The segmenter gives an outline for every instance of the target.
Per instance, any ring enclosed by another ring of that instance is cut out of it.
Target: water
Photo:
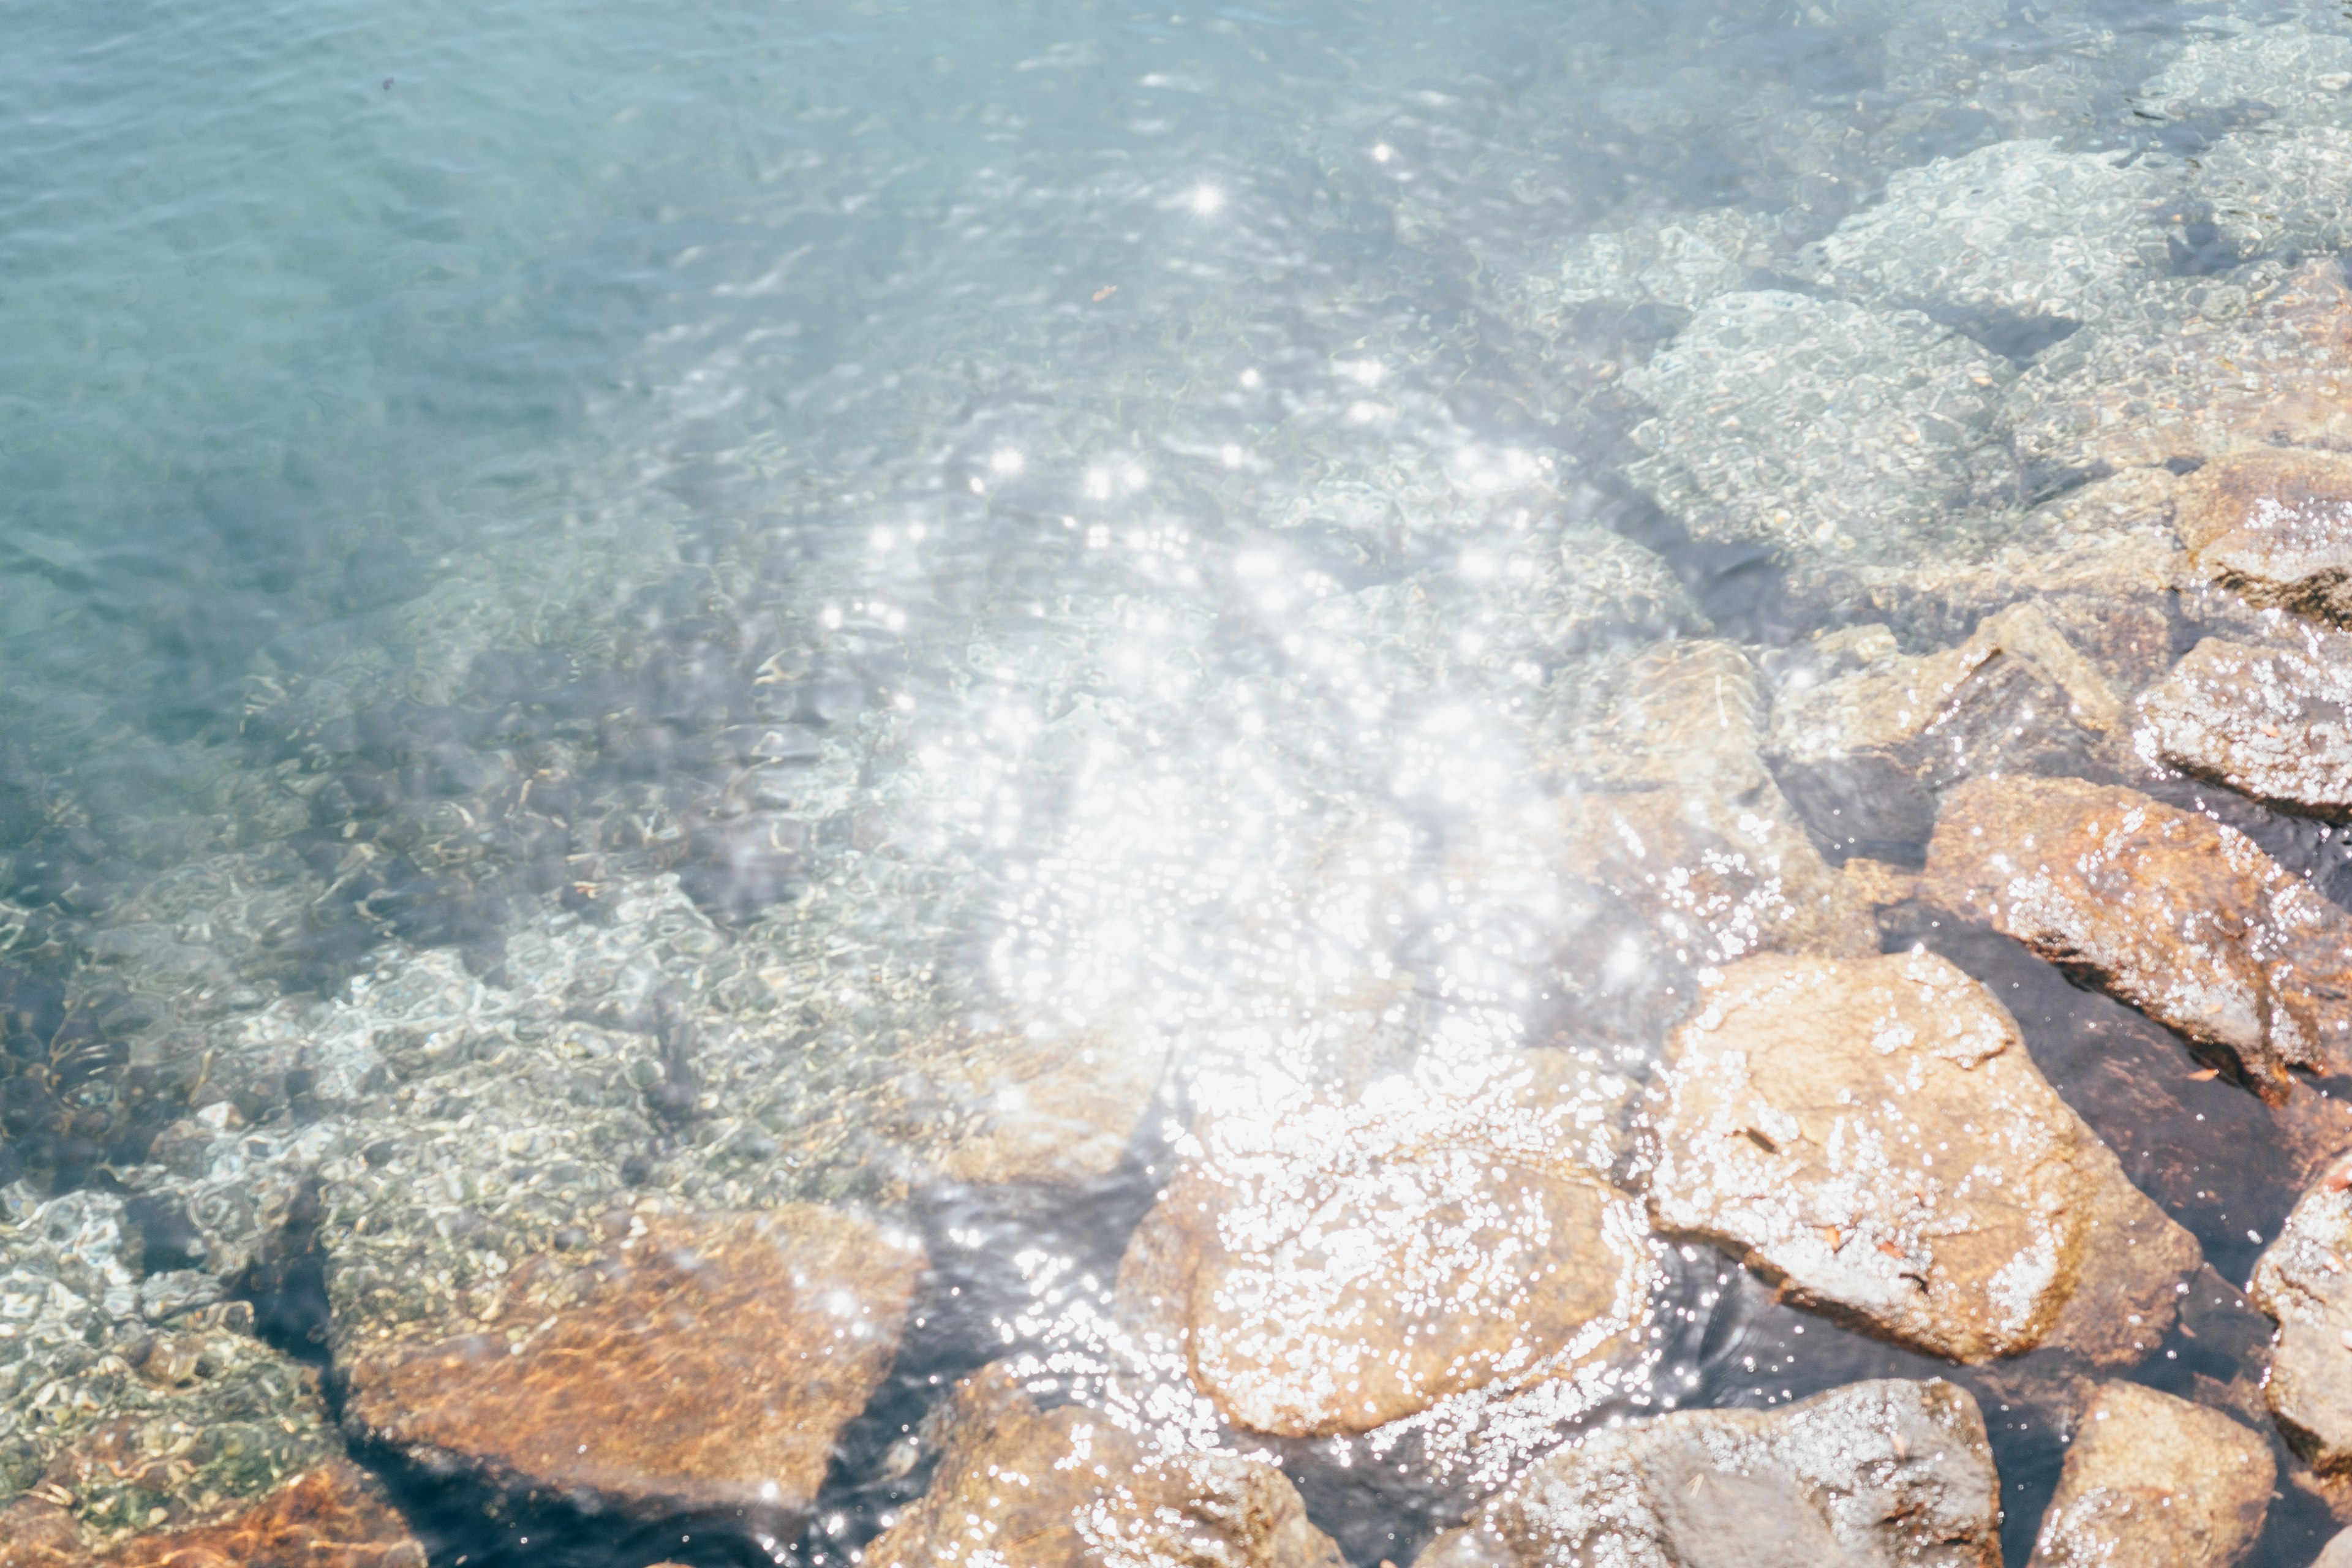
[[[610,1159],[610,1182],[725,1206],[807,1197],[871,1205],[921,1229],[939,1270],[895,1381],[845,1439],[801,1558],[839,1560],[929,1479],[888,1458],[953,1379],[1012,1347],[1105,1371],[1101,1324],[1045,1309],[1035,1257],[1107,1277],[1173,1167],[1184,1118],[1271,1080],[1355,1094],[1401,1070],[1541,1047],[1633,1083],[1700,968],[1738,952],[1557,855],[1551,807],[1596,784],[1582,753],[1633,660],[1665,638],[1728,637],[1778,681],[1816,630],[1878,617],[1822,585],[1834,561],[1662,504],[1651,417],[1675,395],[1658,356],[1722,292],[1840,293],[1806,252],[1908,170],[2028,138],[2153,182],[2106,213],[2081,287],[2049,312],[1980,299],[1935,310],[1988,386],[2184,279],[2250,286],[2347,239],[2322,172],[2244,235],[2199,173],[2335,120],[2257,81],[2163,102],[2146,85],[2216,40],[2352,37],[2335,7],[2150,4],[1275,4],[1144,12],[1094,5],[806,5],[223,7],[34,8],[12,27],[0,147],[0,829],[16,1074],[3,1153],[17,1215],[57,1194],[152,1188],[154,1139],[212,1097],[286,1136],[250,1179],[265,1193],[320,1162],[299,1125],[363,1142],[437,1110],[390,1109],[399,996],[446,979],[526,1043],[579,1024],[664,1042],[655,1068],[714,1103]],[[2266,1113],[2242,1089],[2197,1079],[2158,1112],[2111,1086],[2119,1057],[2171,1075],[2178,1041],[1997,939],[1931,939],[2010,1003],[2042,1069],[2236,1282],[2300,1184],[2287,1159],[2166,1163],[2163,1139],[2261,1140]],[[908,1112],[898,1042],[950,1027],[1148,1051],[1139,1097],[1070,1197],[940,1171],[926,1139],[864,1130]],[[1707,1248],[1661,1252],[1659,1378],[1690,1405],[1768,1407],[1861,1377],[1948,1370],[1795,1311]],[[1423,1432],[1392,1481],[1297,1438],[1274,1447],[1352,1561],[1398,1561],[1567,1431],[1645,1405],[1530,1415],[1474,1461]],[[735,1522],[655,1518],[626,1542],[559,1507],[518,1515],[372,1449],[446,1561],[761,1561]],[[2081,475],[2003,460],[1856,548],[1865,564],[1977,559]],[[2019,1562],[2057,1475],[2049,1423],[1979,1381]],[[2222,795],[2210,806],[2340,900],[2340,847],[2325,832]],[[2257,1563],[2306,1563],[2329,1530],[2321,1507],[2284,1479]],[[2133,1376],[2187,1395],[2241,1364],[2177,1335]],[[319,1302],[241,1275],[283,1344],[316,1356]],[[196,1198],[212,1268],[236,1275],[278,1209],[219,1219]],[[1613,264],[1676,226],[1718,237],[1631,282]],[[579,955],[666,896],[671,946]],[[698,1058],[656,1026],[663,1005],[694,1014]],[[1602,1121],[1644,1113],[1589,1087]]]

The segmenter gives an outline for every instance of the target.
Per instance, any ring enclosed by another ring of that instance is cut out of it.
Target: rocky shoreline
[[[1653,528],[1769,563],[1798,636],[1726,612],[1628,534],[1585,522],[1358,587],[1328,574],[1250,626],[1106,565],[1096,608],[894,607],[840,562],[767,563],[748,534],[575,647],[465,635],[471,591],[404,611],[435,661],[389,672],[362,658],[263,678],[184,820],[121,826],[64,780],[8,774],[0,952],[0,1568],[417,1568],[445,1552],[402,1489],[445,1487],[496,1537],[506,1517],[696,1528],[832,1563],[1332,1568],[1394,1554],[1435,1568],[1767,1562],[1993,1564],[2027,1527],[2035,1564],[2239,1564],[2282,1515],[2352,1523],[2352,884],[2333,874],[2352,808],[2352,276],[2341,152],[2352,41],[2284,23],[2185,42],[2144,89],[2185,123],[2260,99],[2271,133],[2215,134],[2195,166],[2021,135],[1900,170],[1840,222],[1716,209],[1586,237],[1517,302],[1523,331],[1565,342],[1596,312],[1665,311],[1673,331],[1579,395],[1625,399],[1622,477]],[[1561,510],[1581,479],[1497,458],[1478,486],[1431,472],[1332,473],[1245,561],[1320,539],[1395,560],[1395,516]],[[1084,574],[1055,520],[1000,579]],[[2156,212],[2195,207],[2228,264],[2190,268]],[[2055,1492],[2021,1524],[2008,1457],[2032,1452]],[[1217,813],[1178,809],[1168,778],[1217,782]],[[1103,1215],[1113,1245],[1080,1261],[1057,1243]],[[996,751],[933,715],[989,711]],[[1014,779],[1059,803],[1050,819],[1007,804]],[[1347,742],[1391,698],[1412,722]],[[1213,693],[1222,731],[1179,727]]]

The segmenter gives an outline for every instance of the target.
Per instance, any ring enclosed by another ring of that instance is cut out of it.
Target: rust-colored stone
[[[2122,787],[2067,780],[1977,778],[1959,785],[1946,798],[1920,888],[1922,899],[1960,918],[1988,925],[2205,1047],[2231,1074],[2276,1103],[2289,1094],[2291,1067],[2327,1072],[2345,1058],[2347,1027],[2352,1027],[2352,921],[2235,830]]]
[[[2117,1382],[2099,1386],[2081,1414],[2055,1496],[2044,1516],[2030,1568],[2231,1568],[2254,1546],[2266,1514],[2276,1468],[2268,1441],[2230,1416],[2137,1384]]]
[[[1725,968],[1702,992],[1698,1010],[1670,1037],[1661,1077],[1648,1182],[1652,1214],[1661,1231],[1708,1240],[1736,1254],[1795,1303],[1902,1343],[1972,1363],[2050,1345],[2097,1364],[2130,1364],[2159,1342],[2174,1317],[2176,1287],[2200,1261],[2196,1243],[2127,1181],[2116,1159],[2041,1077],[2008,1013],[1988,990],[1937,954],[1916,952],[1852,962],[1761,955]]]
[[[339,1325],[338,1360],[349,1374],[346,1425],[424,1462],[457,1466],[509,1490],[557,1492],[634,1513],[709,1508],[790,1517],[805,1510],[823,1479],[838,1430],[859,1412],[887,1371],[925,1260],[919,1243],[841,1211],[804,1205],[758,1214],[636,1215],[633,1236],[586,1267],[535,1258],[517,1268],[505,1292],[469,1323]]]
[[[1346,1568],[1336,1545],[1308,1521],[1296,1487],[1274,1466],[1223,1454],[1150,1452],[1138,1437],[1098,1411],[1071,1405],[1041,1414],[1009,1371],[998,1363],[959,1385],[946,1414],[944,1453],[929,1489],[894,1526],[863,1550],[866,1568],[1115,1568],[1127,1564],[1194,1564],[1220,1568]]]
[[[1539,1050],[1500,1059],[1487,1074],[1459,1073],[1449,1086],[1390,1079],[1358,1101],[1293,1096],[1214,1107],[1194,1129],[1198,1147],[1133,1237],[1118,1278],[1119,1317],[1138,1344],[1181,1359],[1192,1380],[1236,1426],[1287,1437],[1361,1433],[1473,1391],[1555,1384],[1570,1402],[1595,1404],[1639,1358],[1653,1260],[1635,1203],[1571,1155],[1583,1131],[1567,1057]]]
[[[46,1497],[47,1481],[0,1510],[0,1568],[424,1568],[426,1553],[376,1483],[345,1460],[334,1460],[293,1476],[262,1500],[214,1517],[162,1520],[152,1531],[101,1539],[78,1529],[66,1510]],[[163,1462],[129,1450],[117,1433],[62,1457],[59,1464],[73,1468],[116,1468],[135,1482],[135,1471]]]
[[[2179,484],[2176,521],[2196,569],[2253,601],[2328,622],[2352,625],[2352,458],[2329,452],[2289,448],[2232,453],[2207,464]]]

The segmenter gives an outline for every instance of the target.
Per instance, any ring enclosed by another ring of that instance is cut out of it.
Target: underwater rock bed
[[[470,582],[404,605],[408,661],[341,647],[252,678],[234,728],[206,736],[186,822],[124,824],[72,777],[0,755],[0,1568],[373,1567],[549,1561],[1501,1568],[1764,1562],[2288,1564],[2352,1516],[2352,888],[2343,835],[2352,817],[2352,285],[2341,184],[2352,40],[2284,25],[2200,36],[2135,67],[2147,118],[2199,143],[2094,147],[2055,120],[2081,70],[2148,47],[2105,33],[1986,63],[1897,32],[1885,70],[1910,94],[1839,131],[1817,104],[1757,153],[1747,205],[1628,197],[1535,280],[1480,281],[1479,318],[1334,335],[1346,412],[1202,460],[1194,520],[1111,561],[1112,511],[1075,513],[984,430],[946,460],[953,499],[866,500],[950,524],[950,592],[810,543],[797,522],[713,527],[668,560],[605,541],[594,632],[535,640]],[[1034,443],[1097,501],[1146,491],[1145,461],[1105,416],[1061,410]],[[1459,401],[1481,332],[1529,363],[1526,443],[1474,442]],[[1443,438],[1349,435],[1413,407]]]

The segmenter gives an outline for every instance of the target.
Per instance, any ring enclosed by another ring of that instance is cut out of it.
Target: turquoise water
[[[1538,800],[1527,736],[1640,647],[1707,630],[1778,649],[1816,629],[1769,547],[1697,538],[1629,477],[1646,406],[1627,381],[1705,296],[1568,298],[1585,237],[1735,213],[1751,237],[1708,289],[1793,288],[1798,257],[1906,170],[2023,137],[2174,171],[2268,117],[2235,99],[2174,115],[2139,91],[2189,42],[2254,25],[2342,33],[2352,10],[2145,4],[1295,2],[1148,10],[1097,5],[738,4],[23,5],[0,63],[0,841],[16,993],[106,1013],[107,1070],[170,1061],[219,1017],[331,999],[419,954],[456,951],[484,985],[526,991],[507,943],[555,909],[596,910],[602,881],[669,875],[730,933],[788,907],[847,847],[919,843],[923,870],[838,918],[1014,1005],[1129,1005],[1180,1036],[1274,974],[1318,1001],[1341,934],[1420,974],[1447,1028],[1514,1046],[1546,1037],[1544,964],[1599,972],[1506,889],[1445,906],[1301,895],[1302,865],[1426,868]],[[1754,1299],[1694,1324],[1681,1354],[1710,1402],[1769,1404],[1878,1364]],[[219,962],[123,960],[112,940],[187,868],[275,891],[295,913],[220,919]],[[66,1190],[131,1164],[157,1127],[118,1097],[105,1135],[13,1131],[6,1174]],[[2197,277],[2275,258],[2214,247],[2210,221],[2151,206],[2117,237]],[[1368,1566],[1428,1534],[1415,1500],[1364,1499],[1325,1476],[1312,1507],[1368,1521],[1345,1544]],[[411,824],[363,873],[338,856],[387,815],[457,800],[487,852]],[[2002,1433],[2020,1481],[2013,1557],[2054,1480],[2054,1447]],[[2234,1279],[2254,1254],[2219,1199],[2186,1222]],[[2282,1506],[2262,1563],[2307,1562],[2316,1514]],[[2030,362],[2047,323],[1969,322],[1998,357]],[[2035,1004],[2051,1037],[2096,1026],[2061,987]],[[842,1473],[842,1505],[870,1535],[875,1481]],[[807,755],[730,751],[771,720]],[[851,731],[878,738],[852,762],[810,760]],[[533,805],[530,778],[565,778],[572,806]]]

